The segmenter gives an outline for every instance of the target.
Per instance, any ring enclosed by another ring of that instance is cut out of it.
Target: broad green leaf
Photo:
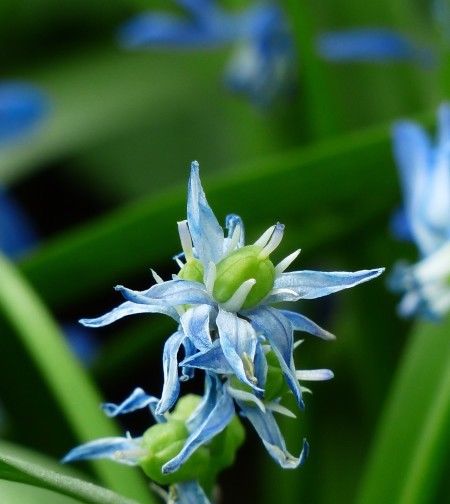
[[[335,239],[344,237],[376,216],[388,213],[399,199],[395,169],[391,157],[390,137],[387,127],[381,127],[318,144],[311,147],[287,152],[240,167],[210,181],[204,168],[203,179],[209,201],[221,221],[230,212],[237,212],[245,219],[250,240],[277,219],[286,223],[287,229],[280,253],[287,252],[291,246],[300,247],[307,252],[314,247],[323,246]],[[180,248],[175,223],[185,216],[186,189],[184,185],[149,199],[140,201],[49,242],[33,255],[23,260],[21,269],[51,307],[64,306],[84,296],[106,291],[130,274],[144,274],[150,266],[166,261]]]
[[[0,312],[14,330],[15,336],[21,343],[23,350],[17,355],[8,354],[6,341],[2,354],[3,361],[10,360],[20,370],[22,365],[25,377],[28,366],[35,366],[39,372],[38,376],[62,410],[65,421],[80,443],[94,438],[117,435],[117,429],[112,421],[103,415],[99,407],[101,399],[94,387],[66,345],[60,330],[47,311],[38,297],[11,264],[4,258],[0,257]],[[134,471],[108,462],[93,462],[93,467],[101,480],[111,488],[132,497],[139,498],[144,502],[152,502],[144,483]],[[52,411],[30,411],[28,429],[31,433],[36,422],[52,422]],[[9,376],[2,376],[3,384],[8,383]],[[34,383],[28,383],[29,390],[33,391]],[[14,394],[15,384],[11,383],[11,390]],[[26,396],[19,398],[26,404]]]
[[[74,498],[79,502],[87,504],[137,504],[137,501],[126,498],[106,489],[85,481],[61,474],[43,467],[8,455],[3,455],[0,451],[0,480],[5,480],[18,482],[50,490]]]
[[[394,502],[398,504],[422,504],[434,501],[433,497],[448,447],[450,428],[450,317],[440,324],[420,323],[410,336],[410,340],[388,399],[374,444],[358,501],[362,504],[378,504],[382,502]]]

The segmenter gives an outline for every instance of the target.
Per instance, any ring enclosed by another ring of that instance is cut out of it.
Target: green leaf
[[[20,353],[14,355],[7,352],[8,345],[6,341],[1,357],[5,363],[9,360],[20,371],[26,376],[27,368],[34,365],[38,371],[38,377],[50,392],[63,412],[65,420],[79,442],[84,442],[93,438],[117,435],[117,429],[112,421],[103,415],[99,407],[101,400],[99,395],[79,364],[70,352],[58,327],[37,296],[15,269],[6,259],[0,256],[0,312],[14,330],[15,335],[22,345]],[[138,474],[128,468],[121,467],[112,463],[93,461],[92,465],[98,475],[104,483],[113,489],[148,503],[152,502],[143,481]],[[47,423],[52,421],[52,412],[38,410],[34,411],[29,410],[27,430],[33,432],[33,426],[41,422]],[[5,376],[2,365],[2,384],[8,383],[9,377]],[[24,383],[30,390],[34,390],[35,383]],[[14,398],[14,383],[10,387]],[[53,421],[57,423],[56,416]]]
[[[412,334],[390,394],[376,437],[359,498],[361,504],[378,504],[382,502],[394,502],[398,504],[418,504],[434,501],[433,496],[448,446],[450,427],[450,347],[449,343],[450,317],[440,324],[420,323]]]
[[[38,465],[7,455],[0,453],[0,479],[18,482],[54,491],[60,494],[75,498],[80,502],[87,504],[137,504],[137,501],[126,498],[111,491],[88,482],[55,472]]]

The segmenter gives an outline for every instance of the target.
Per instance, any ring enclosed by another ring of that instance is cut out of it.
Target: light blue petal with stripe
[[[322,328],[314,322],[305,316],[301,314],[294,312],[286,310],[279,310],[289,321],[292,325],[294,331],[299,331],[306,332],[310,334],[318,337],[325,340],[334,340],[335,336],[329,332]]]
[[[219,340],[216,340],[210,348],[203,352],[199,352],[183,360],[180,364],[180,366],[192,369],[196,368],[219,374],[234,374],[234,371],[224,354]]]
[[[155,420],[159,423],[163,423],[167,420],[162,416],[156,414],[156,407],[159,401],[159,399],[146,393],[142,388],[138,387],[121,403],[117,405],[113,403],[105,403],[102,405],[102,409],[107,416],[112,417],[129,413],[146,408],[148,407]]]
[[[205,352],[212,346],[212,342],[210,332],[210,316],[214,314],[215,310],[211,306],[202,304],[193,307],[189,309],[181,316],[180,321],[182,327],[185,334],[199,351]]]

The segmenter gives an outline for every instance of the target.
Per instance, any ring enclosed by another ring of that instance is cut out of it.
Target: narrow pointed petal
[[[300,386],[295,374],[295,368],[293,358],[293,330],[289,321],[280,311],[270,307],[260,307],[247,313],[248,318],[249,317],[254,328],[265,336],[270,343],[271,347],[278,359],[286,381],[290,389],[293,393],[299,407],[303,409],[304,406]]]
[[[312,370],[297,370],[296,375],[299,380],[310,381],[325,381],[334,378],[334,375],[332,371],[328,369],[316,369]]]
[[[175,309],[170,306],[144,304],[140,304],[130,301],[126,301],[109,312],[99,317],[93,318],[84,318],[79,320],[80,323],[85,326],[94,328],[108,325],[127,316],[136,314],[147,313],[158,313],[170,316],[177,321],[179,320],[179,316]]]
[[[209,350],[203,352],[199,352],[183,360],[179,365],[190,369],[197,368],[219,374],[234,374],[234,370],[230,365],[223,352],[220,341],[216,340]]]
[[[212,409],[209,414],[196,430],[191,433],[182,449],[178,455],[164,465],[162,469],[163,474],[171,473],[177,470],[190,456],[198,447],[210,441],[215,436],[224,430],[233,418],[235,413],[233,401],[229,395],[224,393],[222,384],[217,385],[221,388],[217,393],[216,400]]]
[[[307,270],[294,272],[284,273],[275,280],[275,287],[289,289],[297,292],[301,299],[313,299],[334,293],[344,289],[350,288],[373,279],[383,273],[384,267],[370,270],[362,270],[354,272],[329,272],[311,271]]]
[[[157,406],[156,411],[156,415],[162,415],[172,407],[178,398],[180,388],[178,370],[178,359],[177,357],[179,349],[183,341],[186,337],[184,333],[177,331],[166,340],[163,353],[163,363],[164,383],[160,401]]]
[[[175,485],[175,499],[169,504],[211,504],[209,500],[201,487],[198,483],[194,481],[186,482]]]
[[[223,231],[207,201],[200,181],[199,172],[199,166],[197,162],[193,162],[191,166],[191,175],[189,180],[187,212],[190,231],[195,250],[200,260],[204,265],[208,265],[210,261],[217,263],[220,259],[223,252],[224,236]]]
[[[140,438],[135,439],[123,437],[106,438],[98,439],[79,446],[71,450],[62,460],[63,463],[71,462],[77,460],[100,459],[109,459],[127,465],[137,465],[139,459],[145,456],[145,452],[140,445]]]
[[[156,404],[159,400],[157,398],[149,395],[141,388],[136,388],[123,402],[117,405],[112,403],[105,403],[102,405],[102,409],[106,415],[110,417],[114,417],[120,415],[125,414],[148,407],[152,404]]]
[[[325,340],[334,340],[335,336],[329,332],[319,326],[314,322],[303,315],[298,313],[286,310],[279,310],[291,323],[294,331],[302,331],[318,337]]]
[[[201,304],[201,305],[194,306],[186,311],[181,317],[180,322],[185,334],[199,351],[204,352],[211,348],[212,342],[210,332],[210,317],[213,313],[214,309],[210,306]]]
[[[235,314],[219,309],[219,313],[216,320],[220,342],[223,352],[229,364],[234,371],[238,379],[260,392],[263,390],[256,385],[256,378],[252,370],[249,371],[244,364],[244,360],[247,359],[253,363],[255,355],[257,339],[255,332],[249,323]]]
[[[247,406],[246,403],[238,402],[243,414],[252,424],[267,450],[274,460],[284,469],[295,469],[304,463],[308,454],[308,443],[303,439],[303,447],[299,457],[295,457],[287,451],[285,442],[274,417],[272,413],[267,410],[263,414],[259,409],[252,406]]]

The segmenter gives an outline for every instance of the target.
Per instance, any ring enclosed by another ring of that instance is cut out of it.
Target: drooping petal
[[[233,418],[235,413],[233,401],[230,396],[223,391],[223,385],[216,379],[216,386],[217,390],[214,405],[212,409],[210,404],[206,405],[209,414],[200,425],[198,425],[197,429],[191,432],[182,449],[177,456],[165,464],[162,468],[162,472],[165,474],[171,473],[177,470],[190,456],[198,447],[210,441],[215,436],[224,430],[226,426],[230,423]]]
[[[263,412],[258,408],[248,405],[247,403],[238,401],[240,407],[244,416],[250,421],[258,434],[267,450],[274,460],[284,469],[295,469],[304,463],[308,454],[309,446],[305,439],[303,441],[303,446],[299,457],[295,457],[287,451],[285,442],[274,417],[270,410]]]
[[[382,28],[363,28],[330,32],[321,34],[317,40],[317,49],[322,58],[334,62],[376,62],[406,60],[417,62],[421,64],[430,65],[434,60],[434,55],[428,48],[420,47],[407,37],[397,32]]]
[[[177,306],[187,304],[214,304],[204,286],[198,282],[177,279],[164,282],[163,284],[156,284],[149,289],[144,291],[135,291],[122,286],[116,286],[115,290],[119,291],[126,299],[135,303],[151,305],[156,304],[160,304],[172,306]]]
[[[275,288],[286,288],[295,291],[301,299],[313,299],[334,293],[344,289],[350,288],[378,277],[384,271],[384,267],[370,270],[362,270],[354,272],[330,272],[310,271],[308,270],[284,273],[275,280]]]
[[[191,165],[191,174],[188,187],[188,195],[187,212],[189,228],[196,253],[203,264],[206,266],[211,262],[217,263],[220,259],[223,253],[224,233],[207,201],[199,176],[199,165],[195,160]]]
[[[188,482],[182,483],[175,485],[175,494],[173,500],[169,500],[168,504],[210,504],[210,502],[200,485],[194,481],[190,481]]]
[[[156,414],[161,415],[170,409],[174,404],[178,397],[180,388],[178,370],[178,351],[186,336],[183,332],[177,331],[168,338],[165,343],[163,353],[163,365],[164,381],[161,399],[156,408]]]
[[[234,371],[224,354],[219,340],[216,340],[210,348],[204,352],[199,352],[183,360],[179,365],[188,368],[193,369],[195,368],[219,374],[233,374]]]
[[[71,462],[77,460],[100,459],[109,459],[127,465],[137,465],[140,459],[145,456],[145,452],[140,445],[141,438],[114,437],[98,439],[79,446],[71,450],[62,460],[63,463]]]
[[[160,313],[171,317],[178,322],[179,318],[179,315],[173,307],[160,304],[156,305],[146,304],[138,304],[132,301],[126,301],[109,312],[99,317],[93,318],[84,318],[79,320],[80,323],[85,326],[94,328],[108,325],[126,316],[131,315],[145,313]]]
[[[259,307],[245,313],[250,318],[252,325],[265,336],[270,343],[272,349],[276,355],[287,383],[293,393],[299,407],[303,409],[304,406],[300,386],[296,377],[293,356],[293,331],[292,326],[288,319],[278,310],[270,307]]]
[[[254,374],[253,364],[256,350],[256,346],[257,340],[255,331],[247,321],[237,316],[237,314],[228,312],[219,308],[219,312],[216,321],[219,334],[220,343],[224,354],[229,364],[239,379],[257,391],[262,392],[262,389],[256,385],[256,378]]]
[[[155,404],[159,401],[157,398],[146,393],[142,388],[138,387],[121,403],[117,405],[113,403],[105,403],[102,405],[102,409],[107,416],[113,417],[149,407],[151,404]]]
[[[199,351],[206,351],[212,346],[212,342],[210,332],[210,316],[213,314],[214,310],[212,306],[201,304],[193,307],[189,309],[181,316],[180,321],[182,327],[185,334]]]
[[[318,337],[325,340],[334,340],[335,336],[319,326],[314,322],[308,318],[301,314],[294,312],[286,310],[279,310],[291,323],[294,331],[302,331]]]

